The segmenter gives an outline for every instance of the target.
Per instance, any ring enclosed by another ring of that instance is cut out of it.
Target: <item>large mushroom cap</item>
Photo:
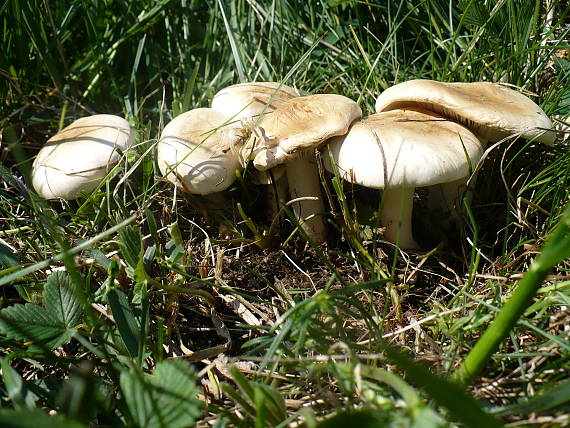
[[[344,96],[333,94],[320,94],[291,99],[283,104],[272,113],[264,117],[260,124],[254,127],[254,131],[249,139],[241,149],[241,155],[244,162],[252,158],[255,167],[260,170],[266,170],[300,156],[302,152],[319,147],[324,141],[333,136],[345,134],[351,123],[360,118],[362,114],[360,107],[352,100]]]
[[[556,133],[552,130],[552,123],[541,108],[527,97],[500,84],[487,82],[467,83],[447,83],[428,80],[411,80],[391,87],[382,93],[376,101],[376,113],[409,107],[417,107],[436,112],[463,124],[476,134],[490,141],[496,141],[511,135],[518,135],[528,139],[533,139],[547,145],[552,145],[556,137]]]
[[[114,115],[102,114],[81,118],[73,122],[50,139],[37,155],[33,165],[32,178],[32,183],[38,194],[45,199],[62,199],[69,200],[77,198],[81,192],[90,192],[96,188],[112,166],[118,162],[120,155],[117,149],[126,150],[134,141],[129,124],[125,119]]]
[[[212,109],[219,111],[225,114],[227,118],[236,123],[240,119],[261,115],[264,111],[270,112],[274,110],[286,101],[300,95],[296,89],[278,82],[253,82],[233,85],[225,88],[216,93],[211,104]]]
[[[222,191],[229,187],[236,179],[235,171],[241,167],[237,156],[233,154],[228,144],[225,131],[221,126],[226,122],[226,116],[222,113],[209,108],[199,108],[184,113],[178,116],[166,125],[157,146],[157,155],[159,168],[162,174],[170,181],[184,190],[194,194],[205,195]]]
[[[387,179],[389,186],[400,187],[415,187],[428,186],[453,181],[469,175],[471,164],[473,168],[483,154],[483,144],[473,133],[463,126],[447,119],[436,113],[421,110],[399,109],[371,115],[353,124],[346,136],[341,136],[330,139],[328,144],[341,177],[348,181],[371,188],[385,188]],[[325,166],[329,171],[333,170],[326,146],[323,155]]]

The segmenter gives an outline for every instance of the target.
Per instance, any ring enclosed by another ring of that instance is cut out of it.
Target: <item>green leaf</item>
[[[4,358],[1,363],[2,371],[2,377],[7,394],[17,408],[24,407],[33,408],[38,397],[30,391],[20,375],[10,364],[10,358]]]
[[[0,243],[0,265],[4,267],[4,268],[8,268],[17,266],[21,264],[17,257],[13,253],[9,247],[1,242]]]
[[[388,358],[394,362],[413,382],[424,389],[435,402],[442,406],[447,408],[458,420],[473,428],[497,428],[501,426],[493,417],[483,411],[480,405],[457,384],[435,375],[428,369],[422,365],[418,364],[414,360],[394,346],[386,344],[384,349]]]
[[[567,380],[539,394],[508,407],[497,409],[493,412],[500,416],[514,414],[521,415],[535,413],[545,412],[570,402],[570,380]]]
[[[336,415],[321,422],[317,426],[317,428],[335,428],[348,427],[373,428],[379,428],[385,426],[385,421],[372,411],[370,410],[359,410],[357,411],[349,411],[341,412]]]
[[[75,328],[80,321],[82,316],[81,305],[75,294],[73,285],[67,275],[62,272],[55,272],[49,277],[43,293],[45,307],[31,304],[17,304],[0,310],[0,330],[8,337],[13,339],[43,342],[52,349],[69,341],[75,333]]]
[[[234,381],[240,389],[241,393],[236,391],[227,384],[223,384],[222,388],[225,393],[243,408],[244,411],[254,418],[256,427],[275,426],[287,419],[287,414],[285,402],[280,393],[268,385],[259,382],[251,381],[242,374],[236,366],[230,366],[230,372]]]
[[[144,265],[144,251],[140,229],[137,227],[134,226],[123,229],[120,233],[121,240],[120,245],[123,256],[128,266],[126,270],[129,277],[133,279],[137,283],[146,281],[148,278]]]
[[[51,416],[44,412],[38,409],[32,410],[0,410],[0,425],[4,428],[59,428],[63,427],[68,428],[83,428],[85,425],[70,419],[64,417],[60,415]]]
[[[62,331],[62,327],[56,318],[51,315],[42,307],[28,303],[24,305],[18,304],[4,309],[0,311],[0,329],[7,337],[20,340],[44,341],[58,336]]]
[[[130,306],[126,295],[120,289],[114,288],[107,293],[107,299],[111,307],[112,313],[120,333],[122,339],[128,351],[132,358],[138,358],[140,337],[140,329],[133,312]]]
[[[82,315],[81,303],[77,297],[74,290],[74,286],[70,278],[63,272],[53,272],[48,279],[44,291],[43,297],[46,310],[56,318],[60,322],[62,326],[68,329],[75,327],[80,322]]]
[[[121,252],[126,262],[133,270],[136,269],[143,255],[142,238],[139,228],[133,226],[125,227],[120,233],[120,242]]]
[[[120,378],[120,385],[127,404],[129,413],[135,425],[150,428],[174,428],[191,426],[200,413],[201,402],[196,398],[197,390],[194,374],[190,366],[185,362],[177,360],[160,362],[151,375],[146,374],[137,368],[133,368],[129,371],[124,371]]]

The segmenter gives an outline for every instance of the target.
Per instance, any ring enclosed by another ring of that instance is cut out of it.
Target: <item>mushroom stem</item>
[[[469,202],[473,199],[473,188],[477,178],[475,175],[471,180],[469,188],[467,188],[467,183],[470,177],[465,177],[448,183],[444,183],[434,186],[428,187],[428,208],[432,213],[439,209],[445,217],[450,218],[458,224],[461,224],[463,211],[462,197],[466,197]]]
[[[281,209],[287,201],[288,181],[284,173],[283,175],[277,178],[273,178],[273,182],[267,185],[267,217],[270,224],[274,223],[278,225],[274,228],[274,232],[277,236],[280,230],[279,227],[279,220],[275,217],[281,216]]]
[[[393,187],[384,189],[382,199],[383,207],[380,216],[382,224],[385,228],[384,236],[386,240],[397,244],[402,248],[408,249],[419,248],[419,246],[414,239],[412,233],[412,216],[414,187]]]
[[[286,173],[288,181],[290,195],[292,199],[309,197],[317,199],[299,201],[292,204],[293,211],[303,230],[307,235],[310,240],[317,244],[325,242],[327,233],[325,223],[321,216],[324,212],[324,206],[320,186],[320,181],[316,165],[315,155],[312,152],[299,158],[288,161],[286,165]]]

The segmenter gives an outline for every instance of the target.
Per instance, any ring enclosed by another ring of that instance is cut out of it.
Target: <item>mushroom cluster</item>
[[[417,248],[411,229],[412,200],[416,187],[441,185],[444,202],[450,211],[488,143],[510,137],[520,137],[551,145],[556,137],[549,119],[539,106],[517,91],[496,83],[445,83],[427,80],[411,80],[386,89],[376,100],[376,112],[364,118],[357,103],[341,95],[327,94],[303,96],[295,89],[277,82],[244,83],[225,88],[215,95],[210,108],[197,108],[179,115],[164,127],[157,145],[157,164],[166,179],[187,193],[205,195],[224,191],[236,180],[236,171],[251,165],[257,172],[257,182],[271,182],[281,177],[288,182],[290,205],[300,226],[311,241],[321,243],[326,240],[325,211],[315,156],[318,149],[323,151],[324,167],[349,182],[383,191],[383,206],[381,217],[385,239],[405,248]],[[133,135],[125,119],[109,115],[96,115],[77,120],[49,140],[34,162],[32,183],[38,194],[49,199],[72,199],[97,187],[124,150],[133,143]]]
[[[336,168],[344,179],[367,187],[384,189],[381,223],[386,228],[384,237],[404,248],[418,248],[411,229],[412,200],[415,187],[443,185],[440,194],[446,209],[452,214],[469,176],[482,155],[487,142],[512,137],[520,137],[551,145],[556,135],[552,128],[552,123],[541,108],[525,96],[501,84],[484,82],[472,83],[446,83],[429,80],[412,80],[393,86],[382,93],[376,100],[376,113],[354,124],[346,136],[331,141],[333,160],[325,165],[329,170]]]

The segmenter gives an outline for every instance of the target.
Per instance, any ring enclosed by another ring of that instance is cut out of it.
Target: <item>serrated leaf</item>
[[[107,293],[107,300],[110,304],[112,313],[123,341],[132,358],[137,358],[139,353],[140,329],[133,312],[130,306],[126,295],[120,289],[114,288]]]
[[[53,314],[63,326],[67,329],[75,327],[80,322],[82,315],[81,303],[77,297],[74,290],[74,286],[69,277],[63,272],[54,272],[49,277],[43,293],[44,304],[48,313]]]
[[[56,415],[52,416],[40,410],[28,410],[23,409],[21,410],[0,410],[0,425],[4,428],[59,428],[63,427],[68,428],[83,428],[85,425],[70,419],[64,417],[60,415]]]
[[[52,316],[42,307],[28,303],[23,305],[19,304],[0,310],[0,330],[8,337],[19,340],[33,340],[44,341],[59,335],[63,330],[62,326],[58,320]]]
[[[143,254],[142,239],[140,231],[137,227],[133,226],[125,227],[120,233],[120,242],[121,252],[126,262],[133,270],[136,269],[139,262],[142,258]]]
[[[147,280],[148,276],[146,273],[144,265],[144,252],[141,233],[139,228],[134,226],[123,229],[120,234],[121,240],[120,245],[123,256],[128,266],[126,270],[129,277],[133,279],[136,282],[142,282]]]
[[[75,333],[74,327],[80,322],[82,314],[80,304],[73,291],[73,286],[65,273],[57,272],[50,276],[44,290],[44,300],[46,307],[32,304],[17,304],[0,310],[0,331],[10,338],[18,340],[24,340],[43,343],[52,349],[69,341]]]
[[[120,385],[132,419],[137,426],[144,426],[148,428],[173,428],[191,426],[200,415],[200,401],[196,398],[197,390],[194,373],[189,365],[182,361],[164,361],[159,363],[151,375],[145,374],[139,369],[134,368],[121,374]]]

